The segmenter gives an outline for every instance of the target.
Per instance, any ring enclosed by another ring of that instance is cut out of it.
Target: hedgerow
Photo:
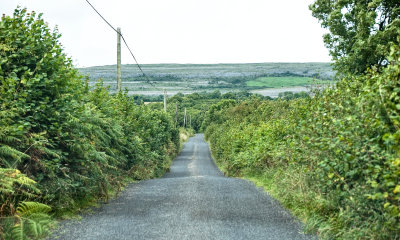
[[[21,224],[29,223],[29,216],[17,209],[24,209],[24,202],[35,202],[51,206],[52,210],[44,212],[40,219],[46,219],[46,214],[55,213],[59,214],[80,207],[83,202],[101,198],[108,199],[110,189],[120,189],[127,178],[132,179],[143,179],[161,175],[179,149],[179,132],[171,118],[166,113],[135,104],[132,98],[123,93],[112,95],[99,82],[91,91],[87,83],[74,67],[71,60],[64,54],[57,29],[52,31],[44,21],[41,15],[18,8],[12,16],[2,16],[0,23],[0,177],[0,238],[13,238],[17,232],[19,240],[41,236],[32,229],[24,229]],[[18,228],[14,231],[8,232],[10,223]],[[43,206],[32,204],[28,206]],[[49,209],[44,206],[39,209]]]
[[[272,101],[249,100],[241,103],[230,103],[222,102],[211,107],[205,119],[207,125],[206,136],[210,142],[213,154],[218,163],[227,175],[247,177],[262,184],[287,207],[306,222],[307,228],[317,233],[322,239],[400,239],[400,144],[400,46],[393,44],[391,55],[388,59],[391,64],[379,72],[373,69],[363,76],[350,76],[338,82],[334,87],[315,92],[315,97],[286,101],[282,100]]]

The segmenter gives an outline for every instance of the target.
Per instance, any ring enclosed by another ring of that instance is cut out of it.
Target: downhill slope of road
[[[316,239],[314,237],[301,233],[302,225],[296,220],[273,199],[269,195],[249,181],[233,178],[224,177],[212,160],[208,146],[204,140],[202,134],[197,134],[186,143],[181,153],[174,161],[170,170],[163,178],[143,181],[128,186],[120,196],[109,203],[103,205],[93,213],[85,216],[79,221],[65,221],[51,239],[68,240],[105,239],[109,240],[138,239],[235,239],[275,239],[279,240],[302,239]]]

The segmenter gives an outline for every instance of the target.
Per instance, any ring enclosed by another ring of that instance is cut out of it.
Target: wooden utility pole
[[[183,126],[185,129],[187,121],[186,108],[184,110],[184,124]]]
[[[167,98],[166,89],[164,89],[164,111],[167,112]]]
[[[117,91],[120,92],[121,92],[121,87],[122,89],[121,82],[121,29],[119,28],[117,28]]]

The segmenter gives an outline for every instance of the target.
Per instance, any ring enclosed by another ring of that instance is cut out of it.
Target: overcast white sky
[[[314,0],[89,0],[114,27],[121,27],[123,34],[139,62],[144,63],[244,63],[267,62],[330,62],[328,51],[323,45],[322,36],[326,30],[321,29],[318,21],[311,16],[308,6]],[[90,7],[85,0],[0,0],[0,13],[12,14],[13,10],[19,5],[35,11],[44,13],[44,19],[52,26],[58,25],[59,30],[62,35],[61,41],[65,48],[66,53],[74,60],[75,65],[81,67],[112,64],[116,64],[116,33],[112,31]],[[127,49],[123,47],[122,63],[135,63],[128,53]]]

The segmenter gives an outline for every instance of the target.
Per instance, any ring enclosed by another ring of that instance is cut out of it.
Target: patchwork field
[[[297,92],[311,86],[317,79],[319,84],[330,84],[335,74],[329,63],[253,63],[249,64],[146,64],[141,66],[147,77],[142,76],[136,65],[122,65],[122,87],[127,90],[130,95],[134,94],[149,95],[160,95],[165,88],[170,96],[179,92],[186,94],[205,91],[210,92],[218,90],[222,93],[228,92],[243,91],[259,92],[264,95],[269,96],[273,96],[277,95],[281,88]],[[104,85],[109,87],[111,92],[116,92],[116,66],[113,65],[82,68],[80,69],[81,73],[88,76],[91,86],[101,79]],[[271,88],[276,89],[271,92],[262,90],[268,90]]]
[[[291,87],[312,85],[314,80],[315,82],[316,80],[315,78],[305,77],[263,77],[253,80],[245,82],[247,86],[252,87],[257,87],[276,88]]]

